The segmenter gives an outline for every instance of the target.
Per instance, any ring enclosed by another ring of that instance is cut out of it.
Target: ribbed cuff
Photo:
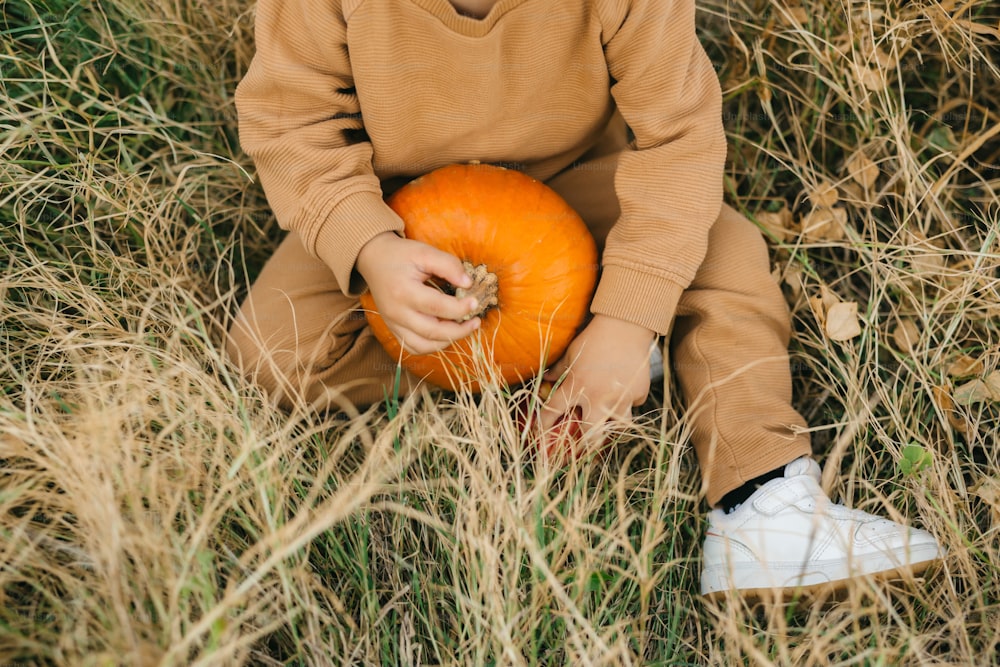
[[[384,232],[403,232],[404,222],[383,200],[379,193],[368,191],[359,191],[349,195],[336,204],[317,233],[312,251],[331,268],[343,292],[349,296],[358,296],[365,288],[362,278],[354,270],[358,255],[362,247],[375,236]]]
[[[645,327],[661,335],[666,335],[669,331],[677,309],[677,305],[684,288],[672,280],[616,265],[604,266],[591,306],[591,311],[595,314],[607,315]]]

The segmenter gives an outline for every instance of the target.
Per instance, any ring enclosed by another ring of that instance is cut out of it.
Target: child
[[[413,353],[437,350],[477,329],[473,303],[424,285],[432,276],[462,287],[468,279],[458,258],[400,236],[403,224],[382,199],[407,180],[446,164],[476,160],[512,166],[553,187],[582,215],[596,239],[603,260],[589,322],[548,375],[565,378],[547,402],[545,424],[578,407],[589,424],[628,417],[649,391],[649,353],[655,341],[670,334],[677,376],[685,395],[710,512],[701,588],[705,594],[842,583],[856,575],[916,572],[942,555],[932,535],[833,504],[822,493],[802,418],[792,409],[788,360],[789,316],[781,292],[770,276],[767,249],[756,226],[721,202],[725,148],[718,77],[695,36],[695,0],[259,0],[256,21],[256,55],[236,94],[241,142],[251,156],[277,220],[289,233],[258,277],[232,328],[228,352],[245,373],[286,404],[292,397],[329,405],[377,402],[394,379],[395,365],[373,337],[358,309],[358,294],[369,289],[390,329]],[[404,375],[404,393],[420,380]]]

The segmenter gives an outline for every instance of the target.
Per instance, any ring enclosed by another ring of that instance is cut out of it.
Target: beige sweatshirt
[[[617,107],[636,138],[620,158],[614,184],[622,212],[608,238],[591,311],[630,321],[663,334],[668,330],[682,290],[689,285],[706,252],[707,234],[721,207],[725,141],[721,118],[721,95],[715,71],[695,35],[695,0],[501,0],[483,21],[459,15],[447,0],[259,0],[256,21],[256,56],[236,92],[241,144],[252,159],[280,227],[299,232],[308,250],[330,266],[345,293],[356,294],[365,287],[353,268],[362,245],[381,232],[402,230],[404,224],[383,201],[382,181],[416,176],[448,163],[475,161],[514,164],[542,182],[568,167],[600,139]]]

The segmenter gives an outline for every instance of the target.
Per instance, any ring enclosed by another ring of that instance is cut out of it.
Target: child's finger
[[[475,298],[469,297],[460,299],[437,290],[431,287],[421,286],[416,298],[414,306],[417,310],[425,315],[438,319],[462,322],[470,319],[476,315],[479,306]]]
[[[557,386],[542,405],[540,417],[540,422],[544,431],[553,427],[561,418],[579,408],[584,409],[588,402],[585,396],[573,394],[571,385],[564,381]]]
[[[561,360],[544,372],[543,379],[549,382],[555,383],[561,378],[566,369],[566,365]]]
[[[602,424],[609,421],[627,421],[627,417],[630,416],[630,407],[621,399],[621,395],[605,394],[592,401],[581,405],[582,410],[581,421],[587,424]]]
[[[543,431],[547,431],[565,414],[569,407],[567,402],[564,397],[564,391],[557,387],[542,404],[540,409],[539,422]]]
[[[556,383],[563,379],[570,368],[571,364],[570,360],[572,351],[567,351],[566,353],[543,373],[543,379],[549,382]]]
[[[444,280],[456,287],[469,288],[472,284],[472,279],[466,271],[461,261],[453,255],[427,245],[420,259],[421,269],[428,277],[436,277]]]
[[[393,332],[407,351],[416,354],[427,354],[444,349],[454,341],[462,338],[474,332],[480,326],[480,320],[475,318],[466,322],[454,322],[414,313],[397,324],[397,330]]]

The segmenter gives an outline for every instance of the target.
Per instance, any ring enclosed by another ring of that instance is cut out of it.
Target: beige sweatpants
[[[742,215],[725,205],[710,232],[707,255],[693,282],[681,298],[671,338],[671,368],[683,391],[694,445],[704,479],[707,503],[714,506],[724,494],[746,481],[811,452],[803,418],[791,406],[791,381],[788,354],[790,319],[782,293],[771,276],[766,245],[758,229]],[[392,388],[397,367],[370,332],[357,300],[342,294],[331,272],[321,261],[307,254],[297,234],[289,233],[265,265],[231,326],[227,352],[248,378],[265,388],[280,405],[304,399],[324,408],[345,400],[359,406],[381,401]],[[619,212],[613,182],[616,153],[592,159],[580,168],[566,170],[548,182],[588,223],[600,248]],[[419,381],[404,372],[401,391],[407,391]]]

